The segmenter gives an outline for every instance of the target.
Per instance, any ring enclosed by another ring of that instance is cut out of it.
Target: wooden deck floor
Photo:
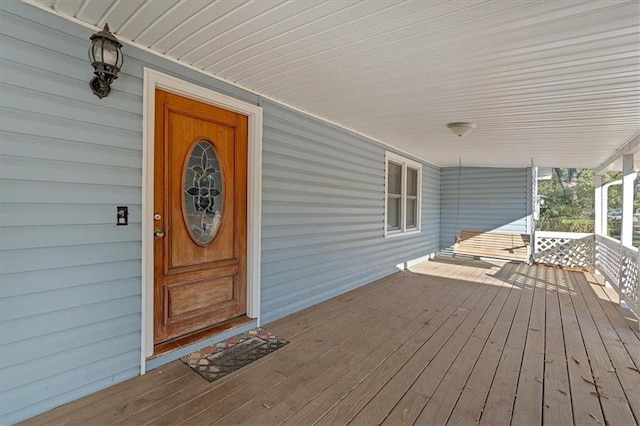
[[[593,275],[534,266],[435,260],[387,278],[266,326],[268,330],[291,341],[289,345],[218,381],[209,383],[179,361],[31,419],[27,424],[241,424],[342,425],[472,424],[631,425],[640,422],[640,338],[617,310],[614,297],[599,285]]]

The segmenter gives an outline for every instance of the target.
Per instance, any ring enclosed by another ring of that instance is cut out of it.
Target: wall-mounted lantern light
[[[95,77],[91,80],[90,85],[94,94],[100,98],[106,97],[111,92],[110,84],[116,79],[123,62],[123,56],[121,51],[122,45],[109,30],[108,24],[105,24],[104,29],[90,37],[91,43],[89,50],[89,58],[94,69]]]

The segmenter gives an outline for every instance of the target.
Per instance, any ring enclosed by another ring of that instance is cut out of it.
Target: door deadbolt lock
[[[155,221],[157,221],[161,220],[162,216],[158,213],[155,213],[153,217]]]
[[[158,229],[154,230],[154,238],[159,239],[159,238],[163,238],[165,234],[164,233],[164,232]]]

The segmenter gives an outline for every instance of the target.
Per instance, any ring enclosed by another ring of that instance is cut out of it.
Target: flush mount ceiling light
[[[476,128],[476,124],[471,122],[453,122],[446,125],[451,131],[451,132],[460,137],[468,134]]]
[[[106,23],[104,29],[90,37],[91,43],[89,50],[89,58],[94,69],[95,77],[91,80],[90,85],[94,94],[100,98],[106,97],[111,90],[110,85],[117,77],[123,62],[123,56],[121,51],[122,45],[110,31]]]

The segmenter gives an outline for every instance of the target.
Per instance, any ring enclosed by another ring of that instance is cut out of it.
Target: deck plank
[[[319,375],[297,387],[295,392],[291,392],[283,399],[273,407],[269,409],[256,419],[256,424],[279,424],[286,421],[302,407],[317,396],[364,360],[372,349],[365,342],[370,342],[374,347],[381,344],[389,337],[390,333],[381,333],[377,330],[371,330],[371,334],[357,336],[347,342],[349,349],[332,365],[323,374]],[[407,320],[394,316],[389,316],[387,322],[397,326],[389,326],[387,330],[393,333],[398,332],[402,325],[407,325]],[[412,327],[405,330],[410,331]]]
[[[545,268],[536,267],[533,302],[531,312],[522,362],[519,373],[519,377],[514,406],[512,420],[514,424],[523,424],[527,423],[540,424],[542,420],[543,394],[543,387],[545,356],[546,302],[546,279]]]
[[[333,381],[327,386],[318,386],[324,389],[308,400],[304,406],[286,419],[285,423],[295,425],[312,424],[339,401],[353,386],[364,378],[382,362],[392,354],[413,335],[423,328],[425,323],[424,319],[420,319],[409,324],[385,341],[380,343],[377,349],[369,354],[359,362],[352,365],[340,375],[336,374]],[[323,384],[328,382],[325,378]]]
[[[556,285],[558,289],[558,297],[567,358],[567,365],[569,376],[569,389],[558,389],[558,393],[567,392],[570,397],[574,423],[580,425],[596,423],[604,424],[604,418],[599,399],[595,394],[597,390],[594,384],[593,375],[584,344],[584,340],[573,303],[572,295],[576,292],[572,281],[568,279],[566,272],[557,271]]]
[[[23,424],[44,425],[61,422],[63,418],[65,424],[85,424],[95,415],[103,411],[117,409],[128,401],[153,390],[157,387],[174,380],[191,374],[192,370],[182,363],[174,363],[154,370],[145,375],[134,378],[60,407],[35,418],[28,420]]]
[[[635,366],[626,349],[615,328],[609,321],[596,296],[584,276],[584,275],[573,275],[576,280],[589,309],[590,314],[593,319],[609,357],[610,362],[613,367],[613,373],[617,378],[622,390],[627,403],[630,408],[636,424],[640,423],[640,386],[637,386],[638,371],[632,370]]]
[[[501,357],[504,352],[507,339],[523,292],[515,286],[515,279],[512,271],[508,282],[513,288],[496,324],[491,333],[475,365],[447,422],[452,425],[459,425],[474,424],[479,420]]]
[[[619,381],[599,332],[595,321],[591,315],[587,301],[575,274],[569,272],[567,276],[572,284],[575,291],[571,294],[578,321],[583,334],[585,347],[593,375],[593,382],[598,386],[599,400],[604,413],[605,423],[626,425],[635,423],[635,419]]]
[[[619,337],[626,349],[636,368],[640,369],[640,345],[637,344],[640,342],[640,333],[631,329],[630,325],[617,308],[619,298],[612,299],[611,293],[615,294],[615,290],[606,288],[598,283],[594,276],[590,274],[586,276],[592,289],[597,297],[599,302],[605,313],[609,322],[614,326]]]
[[[472,339],[473,333],[481,333],[486,326],[495,322],[492,314],[498,315],[496,309],[500,309],[503,301],[498,295],[502,293],[506,296],[505,289],[505,280],[499,279],[501,275],[508,276],[507,267],[501,270],[497,277],[485,276],[477,282],[494,286],[488,290],[469,315],[426,368],[412,385],[409,392],[404,396],[389,414],[383,423],[388,424],[404,423],[409,424],[414,422],[423,423],[427,421],[437,423],[436,419],[428,418],[419,421],[418,417],[426,405],[433,400],[433,393],[441,386],[447,387],[453,383],[442,384],[449,378],[454,380],[459,379],[458,374],[464,374],[455,363],[460,364],[466,362],[473,364],[468,357],[468,353],[464,349],[470,339],[477,342],[477,339]],[[483,299],[490,300],[489,304],[484,306]],[[471,344],[471,351],[475,345]],[[501,301],[496,303],[496,299]]]
[[[332,348],[336,347],[350,334],[348,330],[330,333],[335,324],[327,323],[310,331],[305,335],[300,337],[307,342],[297,345],[288,345],[275,352],[273,356],[265,357],[226,377],[212,383],[203,392],[198,388],[189,388],[179,394],[174,394],[161,405],[157,405],[153,410],[148,410],[131,418],[130,422],[141,424],[142,420],[157,423],[174,423],[191,417],[216,405],[246,388],[254,387],[258,383],[270,383],[274,384],[287,378],[279,369],[293,369],[297,366],[310,362],[315,359],[323,353],[322,349],[328,351]],[[365,308],[351,310],[354,315],[345,316],[341,321],[348,321],[352,328],[351,332],[366,328],[379,321],[378,317],[375,312]]]
[[[454,311],[459,306],[466,300],[465,295],[460,292],[449,291],[449,300],[443,300],[446,302],[441,309],[437,310],[421,330],[417,333],[404,345],[395,352],[377,368],[370,372],[368,376],[354,387],[340,400],[336,404],[323,414],[317,424],[325,425],[346,424],[359,412],[402,367],[424,345]],[[323,410],[317,410],[319,414]]]
[[[516,272],[515,285],[521,288],[522,293],[512,327],[510,331],[495,374],[478,423],[493,424],[501,424],[510,423],[516,391],[518,384],[518,378],[521,367],[532,305],[535,282],[535,268],[530,266],[523,266]],[[533,273],[533,277],[529,276]]]
[[[382,389],[360,412],[353,420],[352,424],[369,424],[382,422],[392,410],[397,409],[399,403],[405,396],[408,386],[413,384],[422,374],[427,367],[438,355],[449,340],[454,336],[456,331],[470,314],[473,314],[472,318],[476,317],[478,312],[483,312],[495,295],[497,287],[477,286],[477,290],[447,319],[445,323]],[[424,394],[418,390],[411,395],[418,395],[424,399]],[[405,397],[407,407],[414,402]],[[439,363],[441,358],[437,358]]]
[[[426,303],[420,303],[423,309],[423,315],[415,318],[396,335],[375,350],[361,363],[354,369],[340,379],[333,385],[323,392],[323,394],[336,387],[340,387],[344,383],[351,385],[353,380],[357,383],[360,374],[366,374],[367,368],[371,371],[379,371],[379,364],[396,353],[400,347],[405,348],[410,341],[416,339],[416,333],[418,341],[423,342],[421,334],[426,325],[449,301],[462,291],[462,288],[451,292],[446,286],[442,285],[431,296],[427,298]],[[221,419],[220,424],[255,424],[265,410],[269,410],[306,382],[305,380],[291,382],[287,380],[277,389],[271,389],[262,402],[257,399],[248,403],[239,410]],[[302,409],[307,410],[322,410],[319,398],[315,398],[313,402],[314,406],[308,404]],[[266,404],[267,408],[262,404]]]
[[[615,304],[615,298],[590,274],[528,265],[454,258],[438,258],[380,280],[265,326],[268,330],[292,343],[211,384],[178,361],[28,420],[25,424],[247,424],[266,425],[286,423],[323,425],[358,424],[549,424],[637,424],[640,399],[640,374],[636,370],[640,361],[640,335],[631,329]]]
[[[550,424],[571,424],[573,420],[573,410],[569,393],[569,375],[563,330],[558,289],[558,271],[553,269],[546,269],[546,320],[544,368],[544,397],[543,414],[544,422]]]
[[[478,359],[488,340],[489,335],[494,328],[503,309],[512,291],[513,287],[505,281],[494,299],[478,323],[474,328],[461,349],[458,355],[441,381],[429,397],[424,407],[416,420],[417,424],[431,423],[436,424],[445,424],[465,387],[471,372],[477,364]]]
[[[275,352],[271,356],[263,358],[211,384],[197,374],[194,376],[199,379],[201,384],[184,388],[181,392],[170,394],[165,398],[147,406],[128,419],[125,423],[132,424],[140,424],[151,421],[167,413],[171,410],[186,404],[193,399],[211,392],[218,394],[235,392],[242,387],[247,386],[264,375],[269,369],[273,370],[294,364],[301,363],[303,359],[314,355],[319,356],[323,344],[326,351],[339,344],[342,339],[348,336],[348,332],[328,334],[333,328],[332,323],[327,322],[298,337],[301,345],[288,345]],[[375,321],[376,313],[362,306],[346,312],[340,317],[340,321],[352,321],[353,327],[365,326]],[[308,344],[308,352],[301,349]],[[233,386],[227,383],[233,381]],[[183,365],[181,361],[175,361]],[[205,385],[204,391],[201,385]],[[211,399],[212,404],[216,401]]]
[[[322,406],[327,401],[323,398],[317,399],[313,398],[311,399],[315,401],[312,406],[307,409],[304,409],[298,413],[294,413],[293,416],[287,417],[287,421],[291,422],[291,424],[295,424],[296,420],[308,416],[307,410],[312,409],[317,404],[318,406]],[[456,276],[469,280],[480,274],[480,272],[476,270],[463,270],[462,268],[456,271]],[[469,294],[465,294],[466,299],[462,299],[465,301],[469,298]],[[402,306],[398,306],[399,310],[404,308]],[[430,324],[434,323],[433,319]],[[430,327],[426,328],[429,329]]]
[[[379,345],[391,335],[396,333],[407,325],[408,321],[402,318],[388,315],[379,317],[380,321],[363,330],[355,336],[343,342],[336,351],[322,358],[306,368],[297,370],[288,376],[284,381],[269,388],[265,394],[269,394],[282,388],[297,383],[296,392],[290,392],[289,395],[302,398],[307,389],[317,391],[323,384],[337,379],[366,358],[369,352],[368,341],[373,345]],[[232,414],[236,409],[247,405],[258,398],[265,398],[261,393],[249,392],[246,397],[240,398],[236,397],[231,401],[227,402],[222,409],[210,410],[192,418],[186,424],[194,425],[219,423],[228,424],[228,419],[224,421],[224,416]],[[314,367],[318,373],[304,380],[304,376]],[[259,419],[256,423],[262,423]]]

